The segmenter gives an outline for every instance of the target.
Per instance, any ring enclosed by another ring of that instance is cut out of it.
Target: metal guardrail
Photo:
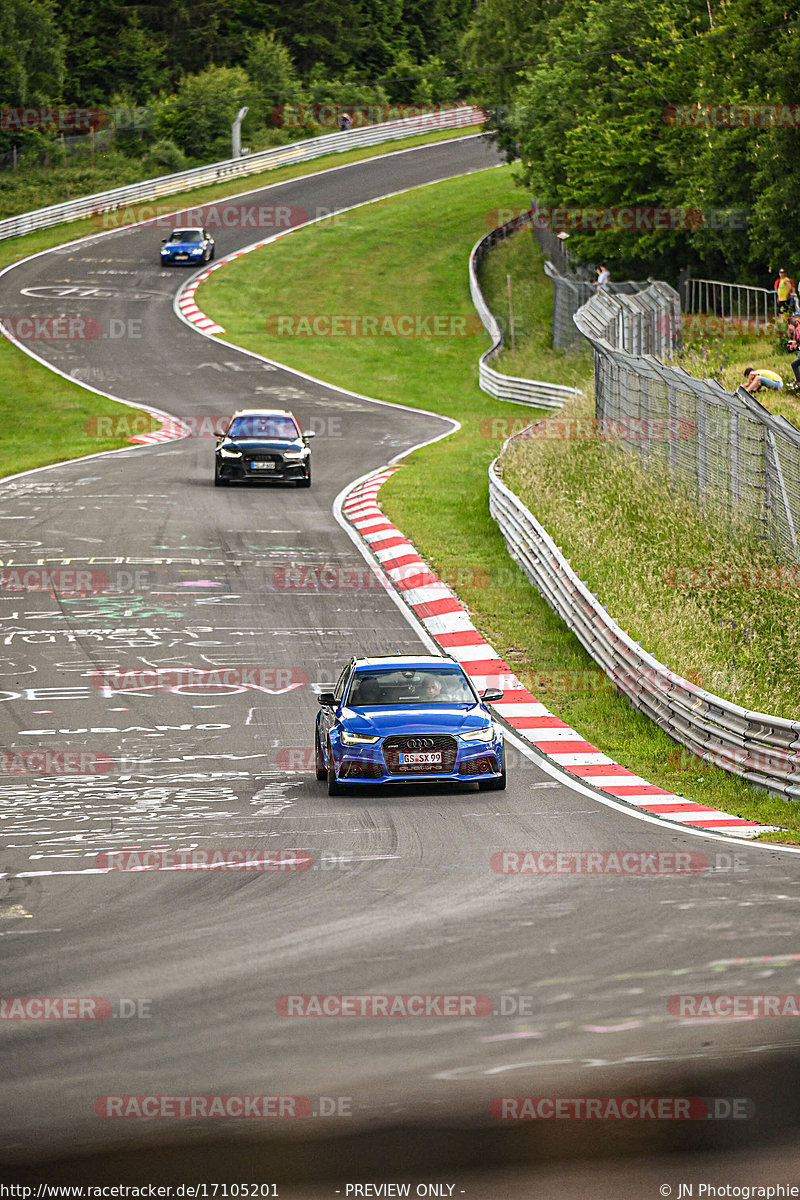
[[[652,719],[671,737],[705,761],[736,774],[750,783],[792,800],[800,798],[800,722],[748,710],[712,694],[677,675],[634,642],[579,579],[546,531],[517,496],[506,486],[501,477],[501,456],[512,439],[508,439],[499,457],[489,467],[489,510],[500,528],[510,553],[537,589],[578,638],[582,645],[634,707]],[[525,431],[515,437],[525,438]]]
[[[683,282],[683,306],[685,311],[693,313],[710,313],[725,319],[745,322],[749,327],[751,320],[757,332],[762,324],[770,328],[778,314],[778,299],[776,290],[713,280],[689,278]]]
[[[525,213],[494,229],[477,242],[469,255],[469,281],[472,300],[483,324],[492,339],[492,345],[479,359],[479,386],[487,393],[499,399],[535,407],[560,408],[572,396],[580,394],[579,389],[567,386],[508,375],[494,369],[489,364],[502,350],[504,342],[502,329],[487,304],[479,283],[478,273],[481,265],[488,252],[501,241],[521,228],[531,225],[532,213]]]
[[[236,159],[230,159],[147,180],[0,220],[0,240],[84,217],[103,213],[136,202],[146,202],[193,187],[233,178],[243,177],[280,166],[303,162],[320,156],[406,137],[436,129],[456,129],[481,123],[485,120],[485,111],[471,105],[326,135],[258,152]]]

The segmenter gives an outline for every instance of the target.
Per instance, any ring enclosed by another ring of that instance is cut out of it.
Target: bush
[[[175,173],[185,169],[189,166],[188,159],[173,141],[166,138],[162,138],[151,146],[143,161],[144,166],[148,173],[155,175]]]

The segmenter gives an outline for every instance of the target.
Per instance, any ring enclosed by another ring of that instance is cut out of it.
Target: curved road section
[[[3,484],[5,586],[0,601],[0,721],[2,725],[0,928],[5,963],[0,1031],[5,1051],[0,1157],[10,1170],[55,1178],[49,1158],[95,1153],[147,1178],[137,1146],[192,1147],[183,1179],[209,1146],[247,1144],[250,1165],[312,1171],[299,1145],[362,1146],[351,1177],[374,1161],[385,1173],[446,1164],[455,1185],[478,1153],[509,1158],[654,1144],[670,1149],[762,1143],[796,1119],[782,1073],[799,1040],[784,999],[798,990],[797,857],[777,849],[697,836],[603,806],[512,748],[506,793],[421,787],[329,799],[310,762],[316,700],[351,654],[420,650],[422,641],[331,515],[333,500],[348,482],[451,427],[441,418],[369,402],[201,338],[173,316],[173,298],[185,275],[158,266],[159,230],[145,225],[91,238],[26,260],[0,277],[0,312],[100,322],[102,335],[32,345],[53,367],[111,394],[197,420],[256,403],[290,407],[315,431],[313,488],[212,488],[214,438],[198,436],[32,472]],[[485,141],[469,138],[389,155],[250,193],[245,203],[290,210],[294,223],[395,191],[495,165]],[[629,1095],[691,1098],[678,1119],[558,1119],[505,1104],[511,1097],[590,1098]],[[257,239],[250,225],[216,232],[220,256]],[[747,1100],[737,1119],[711,1119],[702,1103]],[[74,1179],[100,1178],[103,1167],[82,1164]],[[445,1136],[453,1125],[471,1132],[459,1142]]]

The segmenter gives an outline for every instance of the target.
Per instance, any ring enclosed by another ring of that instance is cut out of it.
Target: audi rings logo
[[[412,738],[407,741],[407,746],[411,749],[416,749],[418,750],[432,748],[434,744],[433,738]]]

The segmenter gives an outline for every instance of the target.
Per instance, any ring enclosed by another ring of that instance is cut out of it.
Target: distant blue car
[[[162,239],[160,255],[162,267],[176,263],[199,265],[211,261],[215,255],[215,241],[204,227],[175,229],[169,238]]]
[[[450,657],[396,655],[384,657],[351,659],[339,677],[334,691],[320,693],[315,732],[316,779],[327,781],[329,795],[341,795],[346,785],[376,785],[419,782],[477,782],[481,790],[503,790],[506,786],[506,764],[502,733],[485,703],[502,699],[503,691],[489,688],[479,696],[460,664]]]

